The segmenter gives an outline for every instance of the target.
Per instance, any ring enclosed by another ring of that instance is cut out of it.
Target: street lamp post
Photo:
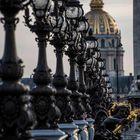
[[[120,93],[119,89],[120,91],[119,86],[119,59],[118,61],[119,55],[118,57],[119,53],[119,49],[122,45],[119,38],[118,39],[118,40],[116,48],[116,83],[117,87],[116,96],[116,101],[119,96],[119,91]]]
[[[66,52],[66,55],[68,55],[70,64],[70,73],[68,81],[68,89],[72,91],[72,93],[71,97],[75,112],[74,115],[74,119],[81,119],[82,114],[84,113],[85,109],[82,103],[81,96],[82,98],[82,94],[79,92],[78,91],[78,84],[76,78],[76,60],[78,52],[78,50],[75,43],[75,41],[77,40],[73,39],[78,37],[78,34],[75,32],[73,32],[72,37],[72,41],[70,41],[68,49]]]
[[[87,92],[90,96],[90,103],[93,111],[92,116],[95,120],[95,123],[96,127],[100,127],[100,125],[107,115],[106,106],[106,86],[105,82],[103,78],[103,74],[105,73],[105,68],[103,59],[101,58],[101,54],[98,48],[98,44],[97,40],[93,37],[92,31],[90,28],[87,38],[86,36],[87,45],[88,43],[87,55],[86,68],[88,80],[87,83],[88,87]]]
[[[32,2],[32,6],[35,18],[35,22],[32,24],[30,23],[31,19],[30,21],[29,9],[27,8],[26,7],[25,14],[25,20],[26,24],[30,29],[32,32],[36,33],[37,37],[36,40],[38,44],[39,52],[38,57],[38,61],[36,69],[34,71],[33,80],[34,82],[37,86],[32,89],[31,94],[32,94],[34,98],[33,102],[34,106],[34,108],[37,118],[37,124],[36,128],[57,128],[57,121],[60,117],[60,112],[58,108],[55,104],[55,100],[54,95],[55,97],[56,90],[50,86],[51,80],[51,75],[50,73],[51,71],[48,66],[46,58],[46,46],[50,36],[50,31],[51,33],[52,29],[47,20],[46,14],[48,11],[49,7],[51,4],[51,0],[43,1],[40,2],[40,0],[34,0],[30,2]]]
[[[79,49],[79,42],[81,38],[81,36],[80,32],[83,30],[87,30],[88,26],[87,19],[85,22],[84,19],[82,23],[80,23],[80,22],[83,17],[83,12],[82,5],[77,0],[75,1],[69,1],[67,4],[67,8],[66,15],[69,22],[69,32],[70,38],[68,44],[68,51],[67,49],[66,53],[70,59],[69,58],[70,64],[70,74],[68,82],[68,87],[72,92],[72,96],[71,96],[73,103],[73,104],[75,108],[75,112],[74,119],[81,119],[82,117],[82,115],[85,111],[85,109],[82,103],[81,97],[82,99],[82,95],[79,91],[78,93],[78,85],[76,79],[76,62],[77,56],[80,50]],[[75,10],[72,10],[73,9]]]
[[[64,75],[63,60],[63,54],[68,41],[69,41],[69,35],[68,31],[69,27],[68,22],[66,16],[66,1],[60,1],[62,0],[57,1],[57,0],[55,2],[59,8],[60,10],[58,11],[55,6],[55,8],[53,14],[52,12],[52,17],[50,20],[50,22],[53,27],[53,34],[52,38],[51,43],[55,48],[56,58],[57,62],[56,66],[56,70],[53,81],[53,84],[57,91],[56,96],[57,104],[60,109],[62,113],[61,120],[60,118],[59,124],[59,128],[65,132],[69,135],[69,139],[77,139],[77,134],[78,128],[73,122],[74,112],[74,108],[71,99],[72,92],[67,88],[67,78],[65,74]],[[55,22],[56,20],[57,22],[57,23]]]
[[[4,138],[8,137],[19,136],[23,134],[23,132],[30,132],[26,130],[28,130],[32,128],[35,122],[35,117],[32,111],[30,101],[31,101],[31,97],[28,93],[28,88],[19,82],[23,74],[23,68],[22,61],[17,55],[15,39],[15,33],[16,25],[19,21],[19,19],[15,17],[19,12],[21,10],[25,7],[24,6],[28,5],[30,1],[28,0],[22,0],[18,1],[16,0],[6,1],[0,0],[0,10],[1,12],[4,16],[4,18],[1,18],[1,22],[4,24],[5,34],[5,42],[4,53],[2,58],[0,62],[0,76],[2,80],[2,84],[0,86],[0,135],[4,137]]]
[[[80,133],[81,139],[83,139],[83,140],[88,138],[88,134],[87,136],[88,132],[87,128],[88,126],[88,122],[84,120],[87,119],[87,115],[89,112],[89,114],[91,113],[91,109],[88,101],[89,96],[85,93],[86,91],[86,87],[85,83],[84,74],[85,58],[85,54],[86,48],[85,43],[84,45],[82,41],[81,43],[82,38],[80,39],[79,48],[79,52],[77,57],[77,61],[79,73],[79,88],[78,90],[81,94],[82,92],[82,98],[81,96],[82,103],[84,107],[84,109],[85,109],[83,114],[81,114],[80,120],[75,120],[75,122],[79,127],[82,131]],[[89,110],[88,111],[88,112],[85,111]]]
[[[86,39],[87,47],[86,62],[86,70],[88,79],[87,83],[88,87],[87,85],[87,91],[89,91],[88,93],[90,96],[90,102],[91,100],[93,95],[91,94],[90,93],[91,89],[92,91],[93,85],[94,87],[93,81],[96,82],[92,79],[96,79],[97,74],[96,74],[97,72],[96,71],[97,59],[95,58],[99,57],[98,53],[96,52],[98,45],[97,41],[93,36],[91,28],[88,32],[88,34],[85,39]],[[89,104],[93,107],[92,103]],[[92,116],[93,118],[93,114],[91,114]]]
[[[56,96],[56,101],[57,105],[60,109],[62,114],[60,121],[60,123],[66,123],[70,122],[71,123],[73,118],[74,112],[73,106],[72,106],[70,97],[71,95],[71,91],[67,89],[67,78],[65,74],[64,75],[63,60],[63,54],[65,46],[67,42],[69,35],[68,37],[67,30],[67,21],[65,18],[65,8],[62,6],[65,6],[65,4],[62,0],[60,5],[58,5],[58,1],[55,1],[56,4],[61,10],[58,11],[56,8],[58,7],[55,7],[54,13],[52,13],[53,16],[50,21],[53,26],[53,36],[51,41],[51,45],[53,45],[55,49],[57,63],[56,66],[56,71],[54,75],[53,82],[52,82],[54,87],[55,87],[57,92],[55,98]],[[56,21],[58,22],[55,22]]]
[[[86,94],[86,90],[87,88],[85,82],[85,75],[84,71],[86,62],[86,57],[87,53],[86,55],[87,49],[87,43],[85,39],[85,34],[88,32],[89,28],[89,24],[87,19],[83,16],[79,22],[79,26],[78,31],[81,32],[81,44],[79,45],[80,49],[80,54],[78,54],[77,61],[79,69],[79,90],[83,95],[84,99],[83,97],[83,103],[85,107],[87,115],[87,118],[90,118],[92,113],[92,111],[91,107],[89,103],[89,96],[90,95]]]
[[[52,19],[51,11],[49,11],[51,8],[52,1],[50,0],[46,0],[42,1],[38,0],[32,0],[32,6],[35,19],[34,23],[32,24],[30,23],[31,21],[28,8],[26,8],[25,13],[25,20],[26,24],[30,29],[32,32],[36,33],[37,37],[36,40],[38,43],[39,52],[38,57],[38,61],[36,69],[34,71],[33,80],[36,85],[37,86],[32,89],[31,94],[32,94],[34,98],[33,102],[34,106],[34,108],[37,118],[37,124],[36,129],[32,131],[32,133],[33,137],[37,137],[41,136],[46,138],[50,140],[56,140],[64,138],[68,136],[62,131],[58,128],[58,122],[61,117],[61,113],[59,108],[56,106],[56,102],[55,98],[56,94],[56,90],[55,88],[51,86],[52,82],[51,70],[49,68],[47,63],[46,50],[47,42],[50,41],[51,35],[49,34],[52,34],[53,28],[52,24],[50,22],[50,18]],[[57,6],[56,3],[54,3],[54,6]],[[56,22],[57,24],[57,21],[53,21]]]

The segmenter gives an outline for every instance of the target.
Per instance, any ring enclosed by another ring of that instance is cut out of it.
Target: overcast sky
[[[122,43],[125,51],[124,58],[124,66],[125,74],[128,75],[131,71],[133,74],[133,34],[132,23],[133,15],[132,17],[133,10],[132,12],[133,6],[133,0],[104,0],[105,5],[104,6],[104,10],[108,12],[116,21],[117,22],[122,34]],[[23,21],[24,21],[22,17],[23,16],[23,15],[22,11],[18,16],[20,16],[21,18],[20,22],[17,26],[16,35],[16,41],[18,53],[18,56],[23,59],[25,67],[24,73],[24,77],[29,77],[32,73],[33,69],[36,67],[37,61],[38,50],[36,42],[34,41],[35,35],[36,34],[31,33],[28,28],[24,26]],[[54,52],[53,53],[54,48],[49,46],[47,49],[48,61],[49,66],[52,70],[54,74],[55,71],[55,66],[56,62]],[[0,24],[0,57],[2,57],[4,45],[4,33],[3,26],[4,25]],[[91,0],[80,0],[84,7],[85,13],[89,11],[90,9],[89,5],[90,1]],[[68,74],[69,72],[68,58],[64,56],[64,65],[65,73]]]

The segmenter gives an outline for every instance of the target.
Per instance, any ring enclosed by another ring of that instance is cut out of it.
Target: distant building
[[[90,6],[92,10],[85,14],[86,18],[88,18],[89,23],[93,31],[93,35],[98,39],[99,46],[101,53],[103,59],[105,60],[107,73],[111,76],[115,76],[116,74],[116,67],[118,67],[118,75],[121,76],[125,75],[124,74],[123,61],[124,51],[122,46],[120,46],[121,44],[121,34],[118,27],[116,22],[113,18],[112,16],[111,16],[105,11],[103,9],[104,4],[102,0],[91,0]],[[117,65],[117,60],[118,62],[118,66]]]
[[[140,108],[140,17],[139,19],[140,15],[140,0],[133,0],[133,35],[134,43],[133,41],[134,47],[133,45],[134,51],[134,55],[133,53],[134,59],[134,77],[135,77],[133,82],[131,86],[131,90],[126,98],[132,103],[134,107],[136,107]]]
[[[130,91],[131,89],[131,85],[133,81],[133,77],[131,73],[129,76],[119,76],[118,80],[119,78],[118,89],[119,87],[118,92],[120,97],[126,97]],[[114,92],[113,97],[115,98],[117,94],[117,83],[116,85],[117,82],[116,77],[112,77],[114,76],[110,77],[110,79],[112,86],[113,94]]]
[[[102,58],[105,60],[106,66],[106,70],[110,78],[113,89],[114,96],[116,96],[117,92],[121,95],[119,96],[124,96],[128,94],[130,90],[131,82],[132,84],[133,77],[132,75],[128,76],[124,76],[124,72],[123,61],[124,51],[121,42],[121,33],[116,22],[112,16],[102,9],[104,5],[103,0],[91,0],[90,6],[91,10],[87,13],[85,15],[88,20],[91,27],[92,28],[94,37],[98,38],[99,48],[100,49]],[[140,32],[139,34],[139,45],[140,43]],[[118,77],[118,86],[117,83],[117,75]],[[139,55],[139,61],[140,59],[140,53]],[[139,9],[139,14],[140,12],[140,7]],[[117,91],[117,86],[119,89]],[[140,0],[136,0],[139,1],[140,4]],[[139,22],[140,24],[140,20],[139,18]]]
[[[133,27],[134,43],[134,76],[137,77],[137,75],[140,75],[140,17],[139,19],[140,13],[140,0],[133,0]]]

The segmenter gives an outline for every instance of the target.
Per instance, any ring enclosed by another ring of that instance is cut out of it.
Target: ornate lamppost
[[[88,32],[89,26],[88,20],[83,16],[79,22],[79,28],[77,29],[80,33],[81,31],[81,33],[83,39],[81,39],[81,47],[80,45],[81,50],[79,51],[81,51],[77,58],[77,61],[79,69],[79,91],[83,93],[83,97],[84,97],[86,98],[83,98],[83,102],[87,113],[87,118],[90,118],[92,113],[92,110],[89,103],[89,95],[86,94],[86,87],[87,89],[85,82],[85,76],[84,69],[86,61],[87,44],[87,43],[85,39],[85,34]],[[85,49],[82,49],[83,48]]]
[[[97,40],[93,37],[92,32],[92,30],[89,30],[89,33],[86,39],[87,41],[88,46],[87,55],[86,70],[88,74],[89,80],[89,82],[87,82],[89,88],[87,89],[87,93],[89,93],[90,97],[90,103],[92,107],[94,113],[92,114],[95,119],[95,123],[97,126],[97,122],[101,121],[102,117],[104,113],[101,112],[105,112],[103,110],[102,102],[103,104],[105,99],[104,93],[105,95],[105,90],[104,86],[102,84],[102,68],[104,67],[104,63],[102,57],[101,59],[101,54],[98,48],[98,44]],[[98,120],[96,119],[99,118]]]
[[[101,127],[100,126],[104,120],[108,117],[108,113],[107,108],[108,110],[108,103],[109,105],[108,100],[109,102],[107,95],[108,97],[107,92],[108,89],[107,88],[106,78],[104,76],[106,72],[105,71],[105,64],[103,59],[101,58],[96,59],[98,60],[98,71],[99,81],[98,85],[99,83],[99,87],[100,89],[98,91],[99,95],[100,99],[99,97],[100,103],[99,110],[101,110],[97,113],[96,117],[96,121],[95,119],[97,127]]]
[[[71,95],[71,91],[67,89],[67,79],[65,73],[64,75],[63,60],[63,56],[64,48],[66,47],[67,41],[69,38],[68,34],[67,33],[67,21],[65,17],[65,2],[63,1],[55,1],[55,5],[57,5],[58,6],[60,10],[56,9],[58,8],[56,6],[54,11],[51,15],[50,22],[53,27],[53,36],[51,42],[50,40],[51,45],[53,45],[55,49],[57,63],[56,66],[56,71],[54,75],[53,82],[52,82],[54,87],[55,87],[57,92],[55,98],[56,96],[56,101],[57,105],[60,109],[62,114],[60,121],[60,123],[65,123],[72,122],[73,114],[74,116],[74,111],[73,106],[72,106],[70,97]]]
[[[87,88],[86,90],[85,77],[84,72],[86,61],[86,48],[87,50],[86,46],[87,48],[84,38],[84,36],[82,36],[80,44],[80,48],[81,48],[80,52],[77,57],[77,61],[79,73],[79,89],[78,91],[82,93],[82,102],[85,108],[85,111],[83,115],[83,119],[86,119],[86,122],[88,122],[87,126],[88,130],[89,138],[92,139],[93,139],[94,131],[93,125],[94,121],[91,117],[92,113],[92,109],[90,105],[89,99],[89,95],[87,94],[86,93]],[[87,135],[84,133],[80,135],[85,139],[86,139]],[[84,132],[86,132],[85,130]],[[83,123],[84,125],[84,122]]]
[[[88,27],[88,23],[87,21],[84,17],[81,19],[81,23],[79,21],[79,25],[81,24],[82,28],[78,30],[81,32],[82,38],[81,36],[81,41],[79,46],[80,48],[79,53],[77,57],[77,61],[79,73],[79,93],[80,91],[83,95],[83,103],[86,110],[87,115],[89,115],[86,117],[90,117],[91,115],[91,113],[92,111],[88,101],[89,95],[86,94],[86,88],[85,79],[84,70],[86,61],[86,57],[87,45],[84,38],[84,34],[87,32],[89,25]]]
[[[85,112],[85,109],[82,103],[81,96],[82,98],[82,94],[79,92],[78,91],[78,85],[76,77],[76,58],[78,53],[78,49],[77,45],[79,44],[76,43],[80,37],[79,37],[77,32],[75,31],[72,32],[71,30],[72,34],[70,35],[72,36],[72,40],[68,42],[69,47],[68,48],[66,52],[66,55],[68,55],[70,64],[70,73],[68,81],[68,89],[72,91],[71,100],[72,98],[72,103],[74,107],[75,112],[74,115],[74,119],[81,119],[82,114]]]
[[[1,13],[5,16],[1,18],[1,22],[4,24],[5,34],[5,42],[4,53],[2,58],[0,62],[0,76],[2,80],[2,84],[0,86],[0,132],[2,137],[7,138],[5,137],[10,137],[22,135],[25,130],[28,134],[28,130],[32,128],[35,122],[35,118],[31,108],[31,103],[30,105],[31,97],[28,93],[28,88],[23,85],[19,81],[23,74],[23,68],[22,61],[17,55],[15,39],[15,33],[16,25],[19,21],[19,19],[15,17],[19,12],[21,10],[25,7],[24,6],[28,5],[30,1],[28,0],[19,0],[21,1],[13,0],[5,0],[7,1],[0,0],[0,9]]]
[[[35,20],[33,24],[29,23],[31,22],[29,11],[28,7],[27,9],[26,7],[25,14],[25,22],[26,24],[30,29],[33,32],[37,35],[36,42],[37,40],[39,50],[37,67],[36,67],[34,71],[33,80],[36,85],[37,86],[32,89],[31,94],[33,95],[34,99],[33,101],[34,107],[35,112],[37,116],[37,128],[43,129],[44,128],[57,128],[57,123],[60,118],[61,114],[59,109],[58,108],[55,104],[55,95],[56,91],[50,84],[52,80],[51,73],[50,74],[51,71],[48,66],[46,58],[46,51],[47,41],[48,41],[50,37],[50,33],[52,30],[52,28],[49,23],[49,9],[52,3],[52,1],[50,0],[42,0],[44,1],[37,0],[33,0],[31,1],[33,12],[33,14],[35,18]]]
[[[50,34],[52,34],[53,28],[52,24],[50,23],[50,19],[51,13],[50,9],[54,10],[51,6],[52,1],[50,0],[46,0],[42,1],[38,0],[32,0],[32,6],[35,19],[35,21],[32,25],[30,22],[31,20],[29,14],[29,10],[30,9],[26,8],[25,15],[25,21],[27,26],[29,27],[32,32],[36,33],[37,36],[36,40],[38,43],[39,50],[38,63],[36,68],[34,71],[33,80],[36,85],[37,86],[32,89],[31,94],[32,94],[34,98],[33,102],[34,106],[34,109],[37,115],[37,119],[38,123],[36,129],[32,131],[32,133],[33,137],[37,137],[41,135],[41,136],[46,138],[50,140],[56,140],[65,138],[67,136],[64,132],[59,129],[58,128],[57,122],[58,122],[61,116],[61,113],[59,109],[56,105],[55,100],[56,90],[51,86],[52,82],[51,71],[48,66],[46,56],[46,48],[47,42],[51,39]],[[54,4],[54,6],[58,6],[55,3]]]
[[[87,30],[88,26],[87,20],[84,21],[80,23],[82,16],[83,15],[79,12],[78,14],[77,12],[80,11],[82,12],[81,5],[76,0],[75,7],[72,3],[68,3],[67,5],[69,10],[73,8],[77,9],[77,11],[74,16],[72,13],[70,15],[70,11],[65,12],[67,13],[66,15],[68,19],[69,23],[69,30],[70,38],[68,44],[68,50],[66,51],[66,55],[68,55],[70,63],[70,74],[68,82],[68,90],[69,88],[72,92],[72,96],[71,96],[73,104],[73,105],[75,108],[75,112],[74,119],[82,119],[82,116],[85,111],[85,109],[83,105],[81,99],[82,95],[79,91],[78,93],[78,85],[76,79],[76,61],[77,55],[78,55],[80,50],[79,43],[81,36],[80,32],[84,30]],[[80,8],[81,10],[79,10]],[[80,18],[80,22],[79,20]]]
[[[78,86],[76,82],[76,77],[75,77],[76,75],[75,70],[76,72],[75,63],[75,59],[77,55],[78,51],[77,47],[79,38],[78,36],[80,35],[77,33],[78,20],[83,16],[84,12],[82,6],[79,1],[80,0],[70,0],[72,1],[68,1],[66,7],[67,5],[66,16],[68,19],[70,23],[70,32],[72,32],[71,35],[71,39],[68,45],[69,45],[68,51],[67,54],[69,56],[70,60],[70,75],[69,79],[68,88],[71,89],[73,91],[75,90],[76,91],[78,87],[76,86]],[[78,113],[81,113],[81,110],[83,113],[83,109],[84,109],[81,103],[81,100],[80,103],[81,105],[79,107],[81,106],[81,108]],[[74,88],[72,89],[72,83],[74,84]],[[77,93],[80,95],[80,94],[78,91]],[[78,116],[77,117],[79,118],[79,115],[77,114]],[[71,46],[74,45],[73,47]]]
[[[107,84],[107,93],[106,97],[107,95],[106,101],[107,99],[107,108],[109,109],[111,105],[112,101],[112,99],[111,95],[113,91],[112,90],[112,86],[110,82],[108,83]]]
[[[97,61],[93,56],[88,58],[87,57],[86,66],[86,74],[87,72],[86,77],[87,92],[89,95],[89,91],[92,90],[92,89],[94,85],[93,82],[94,84],[94,79],[95,81],[97,76],[96,71],[96,65]]]
[[[70,72],[68,82],[67,88],[72,91],[71,99],[73,107],[74,107],[74,115],[73,119],[76,120],[81,119],[82,114],[85,112],[85,109],[82,103],[81,96],[82,98],[82,94],[79,92],[78,91],[78,86],[76,74],[76,59],[78,52],[78,45],[77,47],[80,37],[77,31],[75,30],[70,30],[70,34],[71,38],[68,43],[68,48],[65,52],[65,53],[69,58],[70,68]],[[72,24],[72,22],[70,22],[70,27]],[[78,131],[76,132],[79,132],[79,128]]]
[[[92,91],[93,85],[92,78],[96,77],[95,76],[95,71],[93,70],[96,63],[97,62],[95,58],[93,57],[89,57],[88,59],[87,57],[86,66],[85,75],[86,73],[85,77],[86,75],[86,84],[87,88],[86,92],[90,97],[89,103],[92,108],[91,103],[91,98],[93,98],[92,96],[93,92]],[[90,140],[94,139],[94,128],[93,123],[94,125],[94,121],[93,110],[86,120],[89,124],[87,125],[89,125],[88,129],[89,133],[89,138]]]
[[[93,108],[92,96],[94,96],[93,91],[94,93],[93,89],[95,86],[95,81],[97,77],[97,58],[100,57],[100,54],[96,51],[98,46],[97,40],[96,40],[94,36],[93,38],[93,34],[92,29],[89,29],[88,34],[85,39],[86,39],[87,46],[88,48],[87,47],[86,62],[86,66],[87,78],[88,76],[87,81],[87,92],[90,96],[90,104]],[[93,118],[93,113],[92,116]]]
[[[105,105],[103,105],[107,108],[105,109],[108,109],[110,105],[112,100],[110,95],[112,92],[112,87],[110,81],[107,80],[107,82],[105,77],[106,75],[105,64],[103,59],[100,59],[99,63],[100,73],[101,80],[100,81],[102,88],[104,88],[103,97],[104,101],[103,99]]]
[[[78,125],[81,131],[80,134],[81,139],[86,139],[88,138],[87,134],[87,130],[85,129],[87,129],[87,125],[88,123],[84,120],[87,116],[86,115],[86,109],[85,111],[82,115],[81,113],[78,120],[74,120],[75,124]],[[80,56],[84,56],[82,55],[84,51],[85,54],[85,48],[84,48],[85,46],[82,48],[80,45],[82,38],[80,38],[80,42],[79,42],[78,46],[75,46],[78,52],[77,61],[77,62],[79,65],[78,61],[79,63],[78,57],[78,55],[80,60],[81,59],[83,58],[81,57]],[[81,32],[87,29],[87,22],[83,20],[81,21],[84,22],[80,24],[79,22],[79,25],[83,26],[76,29],[78,30],[76,31]],[[84,71],[80,71],[79,78],[80,79],[79,82],[79,89],[80,87],[83,83],[81,82],[84,82],[84,77],[81,76],[85,76],[80,74],[84,74]],[[73,20],[73,21],[76,25],[77,21],[76,19],[74,22],[74,18],[72,18],[69,14],[68,17],[69,15],[69,19]],[[87,99],[87,95],[83,94],[85,95],[82,94],[81,99],[82,99],[82,103],[83,105],[83,100],[86,96]],[[88,109],[86,108],[87,106],[86,107],[87,103],[87,102],[84,104],[85,106],[84,108]],[[82,17],[82,15],[80,19],[84,19]],[[80,92],[82,93],[81,90]]]

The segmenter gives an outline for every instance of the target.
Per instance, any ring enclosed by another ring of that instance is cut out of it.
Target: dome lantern
[[[91,1],[90,5],[91,9],[92,10],[85,14],[85,15],[88,20],[91,27],[93,31],[93,34],[100,35],[98,34],[107,35],[116,35],[114,34],[118,35],[119,33],[119,29],[117,24],[113,17],[105,11],[104,12],[103,7],[104,5],[103,0],[91,0]]]
[[[91,0],[90,6],[91,8],[91,10],[98,9],[102,9],[104,4],[103,1],[104,0]]]

